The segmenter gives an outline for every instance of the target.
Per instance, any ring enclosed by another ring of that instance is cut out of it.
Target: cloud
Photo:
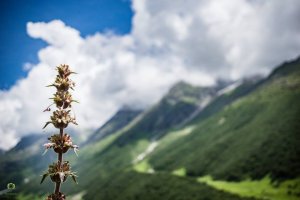
[[[126,35],[117,35],[112,32],[98,33],[82,38],[78,30],[68,26],[59,20],[47,22],[28,22],[27,31],[30,37],[46,41],[49,45],[38,52],[39,64],[24,63],[24,69],[29,70],[28,75],[25,79],[20,80],[9,91],[0,91],[0,137],[3,138],[0,143],[0,148],[8,149],[14,145],[21,136],[35,132],[39,133],[43,124],[49,118],[49,114],[41,111],[51,103],[48,99],[55,90],[44,87],[52,82],[55,75],[54,67],[63,63],[68,64],[79,74],[73,77],[77,85],[73,96],[81,102],[74,106],[79,125],[76,129],[83,133],[98,127],[113,114],[116,110],[124,105],[130,105],[136,107],[146,107],[157,101],[167,90],[171,85],[180,80],[185,80],[194,84],[207,85],[213,84],[215,79],[219,77],[236,79],[254,73],[267,73],[276,65],[283,61],[298,56],[300,49],[300,26],[298,22],[300,15],[300,2],[296,0],[282,1],[278,0],[270,1],[243,0],[205,1],[179,0],[170,2],[166,0],[135,0],[131,3],[135,14],[132,23],[132,31]]]
[[[276,65],[285,60],[298,56],[300,51],[299,31],[300,7],[300,2],[295,0],[282,1],[278,0],[270,1],[242,0],[205,1],[201,0],[197,1],[190,0],[184,1],[172,1],[172,3],[166,0],[156,1],[133,1],[133,7],[136,12],[133,22],[133,36],[137,38],[144,48],[149,49],[155,49],[157,52],[175,56],[181,59],[186,67],[193,68],[205,72],[214,77],[239,78],[246,74],[267,73]]]

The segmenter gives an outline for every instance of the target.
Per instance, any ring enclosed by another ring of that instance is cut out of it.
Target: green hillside
[[[240,180],[250,177],[256,179],[262,178],[268,174],[275,180],[295,178],[300,176],[300,161],[299,157],[300,153],[300,126],[299,122],[300,112],[300,69],[299,60],[282,66],[286,68],[286,65],[293,66],[294,70],[284,75],[279,75],[275,78],[276,74],[272,74],[267,80],[254,91],[248,95],[228,105],[223,109],[206,120],[196,123],[193,131],[184,137],[180,137],[167,145],[160,145],[148,160],[155,170],[171,171],[182,167],[186,168],[188,176],[200,176],[209,174],[218,179],[233,180]]]
[[[157,140],[158,144],[157,148],[145,158],[147,164],[131,163],[138,154],[146,150],[147,145],[153,143],[146,137],[129,137],[136,132],[136,125],[124,132],[120,138],[113,142],[97,156],[101,160],[97,161],[102,164],[102,159],[112,163],[103,165],[102,169],[108,168],[113,170],[115,166],[125,169],[140,168],[140,172],[143,172],[143,167],[147,169],[149,177],[158,176],[155,172],[160,171],[171,174],[182,167],[188,177],[196,177],[210,175],[218,179],[234,181],[248,179],[262,179],[268,175],[276,182],[299,177],[299,126],[297,122],[300,112],[298,100],[300,96],[299,83],[300,78],[299,69],[299,60],[282,66],[274,72],[281,72],[280,68],[284,68],[288,65],[291,69],[289,73],[277,75],[273,73],[269,78],[257,85],[250,83],[242,85],[230,93],[225,95],[231,100],[221,106],[211,115],[196,120],[180,130],[168,132],[161,138]],[[284,189],[287,199],[296,198],[298,189],[288,196],[288,190]],[[127,138],[128,143],[120,146],[117,140]],[[224,97],[224,95],[219,97],[209,105],[213,109],[213,103]],[[117,176],[123,176],[124,171],[118,171]],[[272,184],[267,188],[277,191]],[[225,191],[233,192],[226,187]],[[255,197],[266,197],[261,194]],[[110,175],[106,179],[113,179]],[[121,182],[119,187],[125,186]],[[153,112],[158,113],[154,108]],[[99,182],[99,178],[94,178]],[[169,195],[174,194],[170,191]],[[149,122],[150,126],[154,124]]]
[[[246,200],[249,198],[243,198],[220,191],[211,188],[204,184],[198,183],[196,180],[188,178],[182,178],[162,173],[151,175],[153,174],[142,174],[134,172],[125,172],[121,174],[116,174],[109,178],[104,180],[102,184],[97,181],[91,184],[97,184],[100,190],[88,190],[85,196],[86,199],[97,200],[149,200],[161,199],[166,200],[168,199],[173,200],[210,200],[239,200],[243,199]]]

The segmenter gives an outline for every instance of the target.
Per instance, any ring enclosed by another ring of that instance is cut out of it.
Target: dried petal
[[[45,150],[42,155],[43,156],[47,153],[48,149],[45,149]]]
[[[63,172],[59,172],[60,181],[63,182],[65,177],[65,173]]]

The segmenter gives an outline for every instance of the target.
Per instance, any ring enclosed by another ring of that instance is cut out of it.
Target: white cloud
[[[24,69],[29,70],[28,77],[20,81],[8,91],[0,91],[0,109],[1,113],[0,124],[0,148],[9,148],[17,142],[18,138],[29,133],[40,132],[44,122],[49,118],[49,114],[41,111],[50,104],[49,98],[54,90],[43,87],[52,82],[55,75],[54,67],[63,63],[69,64],[79,74],[73,77],[77,84],[74,95],[81,103],[74,106],[79,124],[78,129],[83,130],[97,128],[120,107],[125,104],[140,107],[148,106],[158,100],[172,84],[179,80],[185,80],[195,84],[212,85],[216,77],[236,78],[259,72],[267,73],[273,67],[283,61],[297,56],[300,51],[300,2],[296,0],[281,1],[277,0],[272,1],[240,0],[207,1],[179,0],[170,2],[166,0],[135,0],[132,7],[135,13],[132,24],[132,30],[129,34],[121,36],[113,33],[96,33],[85,38],[81,37],[79,31],[66,25],[61,20],[56,20],[49,22],[29,22],[26,27],[30,37],[46,41],[49,45],[38,52],[39,61],[38,65],[24,64]]]
[[[281,1],[279,0],[267,1],[245,0],[216,0],[206,1],[200,0],[170,1],[165,0],[155,1],[144,0],[133,2],[133,7],[136,12],[133,22],[134,27],[133,31],[133,35],[139,42],[142,46],[142,49],[151,49],[158,52],[180,57],[186,67],[192,67],[210,74],[212,77],[221,76],[233,78],[238,78],[247,74],[253,74],[258,72],[265,73],[269,72],[271,68],[283,61],[298,56],[300,51],[300,27],[299,23],[300,15],[300,2],[296,0]]]
[[[29,71],[35,66],[31,63],[26,62],[23,66],[23,70],[25,71]]]

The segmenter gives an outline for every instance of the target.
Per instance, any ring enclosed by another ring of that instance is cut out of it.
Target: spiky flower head
[[[44,128],[49,124],[53,124],[55,128],[66,128],[70,122],[76,125],[77,125],[77,123],[75,117],[71,117],[70,112],[72,110],[65,110],[71,108],[71,102],[79,102],[73,99],[71,94],[68,90],[74,88],[75,84],[69,77],[70,75],[75,73],[70,70],[68,65],[61,65],[56,68],[58,72],[58,74],[56,78],[54,83],[50,85],[47,86],[49,87],[54,86],[57,90],[51,99],[53,100],[53,104],[55,104],[58,109],[58,110],[54,111],[52,116],[50,117],[51,121],[46,122],[45,126],[42,128]],[[44,111],[50,111],[50,107],[49,107]]]
[[[48,138],[49,142],[44,144],[45,150],[45,154],[48,149],[53,149],[58,155],[58,161],[50,165],[49,166],[47,171],[42,176],[41,184],[48,175],[52,181],[55,182],[55,192],[47,197],[47,200],[65,200],[66,196],[60,191],[60,187],[61,183],[65,182],[70,175],[77,184],[76,178],[76,174],[72,172],[68,161],[63,161],[63,154],[67,152],[69,149],[73,149],[77,155],[78,146],[73,144],[71,136],[64,132],[64,128],[68,127],[69,123],[77,124],[75,116],[71,116],[72,103],[77,101],[73,99],[69,89],[74,90],[75,83],[69,78],[70,75],[76,73],[71,71],[68,65],[61,65],[55,68],[58,72],[58,73],[53,84],[47,86],[50,87],[55,87],[56,91],[50,99],[54,100],[52,104],[43,111],[51,111],[50,107],[55,104],[58,110],[53,111],[50,121],[46,122],[44,128],[51,123],[55,128],[59,129],[59,134],[55,134]]]
[[[44,144],[45,150],[45,154],[47,150],[53,148],[53,150],[57,153],[66,153],[70,148],[74,150],[74,151],[77,156],[77,151],[79,147],[78,146],[73,144],[71,136],[66,133],[65,133],[62,138],[61,138],[60,134],[55,134],[48,138],[48,139],[50,142]]]
[[[77,177],[75,173],[71,171],[71,168],[68,161],[64,161],[61,165],[59,162],[49,165],[48,171],[45,173],[44,173],[42,178],[41,183],[44,181],[47,176],[51,176],[50,177],[53,182],[59,183],[64,182],[66,181],[68,176],[71,176],[74,182],[77,183],[76,177]]]

